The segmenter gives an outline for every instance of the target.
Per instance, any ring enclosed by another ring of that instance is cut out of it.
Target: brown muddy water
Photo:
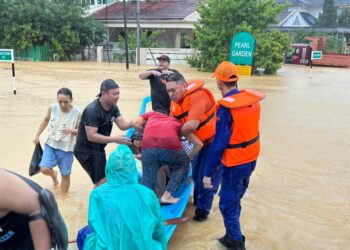
[[[285,65],[275,76],[242,76],[239,82],[240,88],[255,88],[264,91],[267,97],[262,103],[262,113],[261,130],[262,152],[256,170],[251,179],[250,187],[242,202],[242,228],[247,240],[246,249],[349,249],[350,241],[350,120],[350,69],[313,67],[312,78],[309,78],[309,69],[304,66]],[[27,176],[28,166],[33,149],[32,139],[50,103],[55,102],[57,90],[63,86],[72,88],[74,102],[81,110],[98,94],[100,82],[106,78],[112,78],[121,85],[121,98],[118,104],[123,116],[128,119],[134,118],[138,111],[142,98],[149,94],[149,83],[138,79],[138,72],[147,68],[132,66],[127,72],[124,65],[115,64],[80,62],[54,63],[16,62],[17,96],[12,94],[11,63],[0,63],[0,166]],[[70,239],[74,239],[78,230],[87,223],[88,196],[93,184],[75,159],[73,167],[71,188],[68,196],[62,196],[57,190],[53,190],[50,179],[41,175],[32,178],[43,186],[54,191],[61,211],[68,227]],[[169,249],[223,249],[215,239],[224,234],[224,228],[216,197],[214,207],[208,221],[201,223],[189,222],[178,226],[169,244]],[[187,67],[177,67],[187,79],[198,78],[206,80],[209,88],[219,97],[215,84],[209,73],[203,73]],[[190,201],[185,214],[192,215],[193,207]],[[107,152],[111,152],[116,145],[112,144],[107,147]],[[46,131],[41,136],[42,144],[46,138]],[[123,133],[114,128],[113,133]]]

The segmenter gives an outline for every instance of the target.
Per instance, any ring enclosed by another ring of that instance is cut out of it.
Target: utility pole
[[[123,9],[124,21],[124,25],[125,41],[125,49],[126,65],[126,69],[129,69],[129,65],[128,50],[128,33],[127,29],[126,14],[126,4],[125,0],[123,0]]]
[[[106,38],[107,52],[107,56],[109,65],[110,67],[110,62],[109,47],[109,30],[107,21],[108,21],[107,17],[108,13],[108,5],[106,0],[105,11],[105,16],[106,32]]]
[[[137,23],[137,45],[136,56],[137,66],[140,66],[140,45],[141,41],[139,40],[141,40],[140,27],[140,0],[137,0],[137,9],[136,13]]]

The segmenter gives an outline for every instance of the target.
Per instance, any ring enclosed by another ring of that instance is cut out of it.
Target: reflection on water
[[[256,170],[251,179],[251,183],[242,205],[242,229],[246,236],[248,249],[347,249],[350,244],[350,193],[349,188],[350,170],[349,166],[350,133],[348,128],[350,123],[350,87],[349,83],[350,71],[346,69],[314,67],[310,79],[308,67],[286,65],[275,76],[253,77],[242,77],[238,85],[242,88],[256,88],[265,92],[267,97],[262,103],[262,120],[261,125],[262,153]],[[121,97],[119,104],[122,115],[131,120],[137,113],[142,98],[149,93],[149,82],[139,80],[137,74],[142,69],[132,66],[128,72],[123,65],[88,63],[44,63],[20,62],[16,64],[17,78],[17,97],[12,94],[11,66],[6,64],[0,64],[0,113],[2,120],[0,124],[0,166],[6,167],[22,174],[27,175],[29,161],[33,150],[32,139],[50,103],[55,101],[56,91],[63,86],[71,88],[73,92],[74,104],[82,109],[96,96],[101,81],[107,78],[114,78],[121,86]],[[225,234],[216,196],[213,210],[208,221],[201,223],[191,222],[179,225],[169,244],[169,249],[223,249],[215,239]],[[77,232],[86,222],[87,217],[88,195],[92,185],[87,175],[75,160],[73,167],[71,190],[67,196],[62,196],[58,190],[53,190],[68,227],[70,238],[75,238]],[[185,67],[177,67],[187,79],[200,78],[207,81],[207,86],[219,97],[214,81],[209,74]],[[43,186],[52,190],[50,179],[38,174],[32,178]],[[191,201],[185,214],[192,215],[193,209]],[[112,151],[116,145],[108,145],[107,152]],[[41,137],[42,144],[47,137],[44,132]],[[122,133],[115,129],[112,133]]]

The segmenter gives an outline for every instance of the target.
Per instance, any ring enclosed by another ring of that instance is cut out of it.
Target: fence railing
[[[112,48],[114,49],[109,49],[108,52],[105,48],[103,51],[103,61],[118,62],[125,62],[126,59],[125,50],[124,50],[117,48]],[[136,50],[130,50],[128,51],[129,63],[136,63]]]
[[[165,53],[170,59],[172,65],[188,65],[187,58],[192,56],[196,54],[196,51],[192,49],[167,48],[140,48],[140,65],[154,65],[158,63],[156,58]],[[104,48],[102,53],[103,61],[118,62],[125,62],[125,50],[117,47],[114,47],[108,50]],[[129,63],[136,63],[136,50],[129,50]],[[99,48],[102,50],[102,47]]]
[[[165,54],[170,58],[172,66],[173,65],[188,65],[186,58],[192,56],[197,52],[193,49],[169,48],[141,48],[140,51],[140,64],[143,65],[155,65],[157,62],[156,58],[163,54]]]
[[[50,50],[48,45],[46,44],[45,44],[41,46],[35,46],[27,48],[27,49],[15,51],[15,56],[16,60],[38,61],[49,61],[50,57],[52,57],[50,54]]]

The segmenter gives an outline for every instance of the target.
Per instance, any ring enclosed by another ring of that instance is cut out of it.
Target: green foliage
[[[20,50],[35,46],[47,44],[50,46],[51,52],[57,54],[61,60],[68,60],[79,48],[101,43],[105,32],[103,25],[95,21],[89,17],[84,17],[83,6],[81,0],[33,0],[29,1],[17,0],[0,0],[0,9],[2,10],[0,14],[0,46]]]
[[[158,48],[162,46],[156,42],[157,37],[165,32],[163,31],[165,30],[154,30],[150,31],[146,30],[141,31],[140,43],[141,47],[148,48]],[[131,31],[129,32],[128,33],[128,45],[129,49],[133,50],[136,49],[137,45],[137,36],[136,31]],[[124,48],[125,46],[125,39],[123,36],[119,35],[118,39],[118,43],[119,47]]]
[[[269,32],[266,31],[270,24],[276,23],[276,17],[287,5],[277,4],[275,0],[263,0],[259,1],[249,0],[208,0],[205,4],[201,4],[198,8],[200,19],[199,23],[195,25],[195,35],[196,39],[192,41],[192,46],[201,52],[197,58],[191,58],[193,65],[201,65],[201,70],[208,71],[212,71],[222,60],[228,60],[230,46],[230,42],[234,34],[244,31],[253,33],[255,37],[265,37],[259,34],[264,33],[268,37]],[[271,41],[275,43],[287,41],[278,37],[279,33],[281,37],[285,36],[275,30],[272,34]],[[284,43],[272,51],[272,53],[280,53],[282,57],[285,51],[279,50],[287,47]],[[272,65],[280,65],[280,62],[272,62],[264,64],[272,69],[266,72],[274,72]],[[255,61],[259,62],[259,56],[263,54],[260,51],[255,57]],[[268,45],[262,48],[269,49]],[[257,44],[263,44],[257,40]],[[267,54],[271,51],[266,51]]]
[[[341,13],[338,18],[338,25],[339,27],[350,28],[350,7],[343,9]]]
[[[201,68],[201,61],[198,55],[194,55],[196,56],[190,56],[186,58],[186,60],[191,67]]]
[[[309,43],[309,41],[305,40],[305,37],[311,37],[316,36],[316,32],[312,31],[314,30],[300,29],[293,33],[291,33],[291,35],[293,43]]]
[[[335,53],[343,53],[343,50],[346,45],[346,40],[343,35],[339,34],[335,35],[331,34],[324,34],[322,35],[326,37],[326,46],[325,50],[326,52]]]
[[[286,33],[282,33],[275,30],[270,32],[262,32],[255,34],[256,42],[256,47],[254,55],[255,60],[254,65],[257,68],[265,68],[265,74],[275,74],[277,70],[281,67],[284,62],[285,56],[284,52],[288,51],[291,44],[291,40],[290,36]]]
[[[325,0],[323,6],[323,12],[319,14],[319,17],[316,23],[316,27],[325,28],[333,28],[337,26],[337,11],[335,6],[334,5],[334,0]]]

